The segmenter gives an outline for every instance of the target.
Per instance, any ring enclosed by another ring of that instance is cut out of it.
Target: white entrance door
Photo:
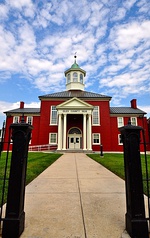
[[[70,135],[69,138],[69,149],[80,149],[80,139],[79,135]]]

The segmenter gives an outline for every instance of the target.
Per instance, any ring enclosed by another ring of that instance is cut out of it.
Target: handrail
[[[53,150],[53,151],[57,149],[57,145],[51,144],[46,144],[44,145],[39,145],[29,146],[29,151],[38,151],[49,150]]]

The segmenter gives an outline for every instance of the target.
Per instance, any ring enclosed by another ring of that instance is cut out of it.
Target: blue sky
[[[84,90],[112,96],[111,106],[130,106],[130,100],[136,97],[139,108],[147,112],[147,117],[150,117],[150,0],[82,0],[78,1],[74,0],[50,0],[52,1],[40,0],[0,0],[0,127],[5,118],[4,111],[10,110],[19,107],[19,101],[25,101],[25,107],[40,107],[38,96],[53,92],[57,92],[65,90],[65,82],[64,71],[72,65],[74,61],[74,53],[77,52],[77,64],[87,72]]]

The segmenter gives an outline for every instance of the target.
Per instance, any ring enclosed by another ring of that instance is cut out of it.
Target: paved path
[[[124,181],[94,161],[89,158],[84,154],[80,153],[67,153],[62,156],[26,187],[26,191],[25,212],[26,214],[25,229],[20,238],[120,238],[124,230],[125,224],[125,194]]]

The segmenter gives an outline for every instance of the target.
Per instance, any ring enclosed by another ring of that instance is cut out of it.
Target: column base
[[[19,218],[5,218],[3,222],[2,237],[3,238],[19,238],[23,231],[24,231],[25,221],[25,212],[23,212],[20,216]]]
[[[142,219],[142,218],[138,220],[139,219],[132,219],[130,215],[128,214],[126,214],[126,229],[128,233],[131,237],[144,238],[142,237],[147,238],[149,238],[148,225],[147,221],[146,219]]]

